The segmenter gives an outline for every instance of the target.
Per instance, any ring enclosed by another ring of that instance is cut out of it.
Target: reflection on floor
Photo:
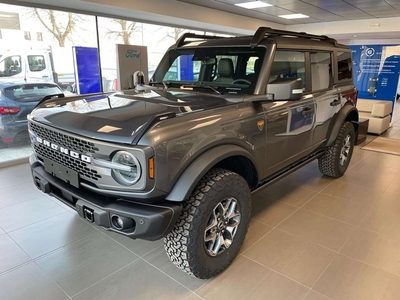
[[[28,164],[0,169],[0,283],[1,299],[191,299],[304,299],[308,300],[347,299],[399,299],[400,289],[400,156],[391,155],[362,150],[361,145],[356,147],[349,170],[342,178],[334,180],[320,175],[316,162],[304,167],[276,184],[253,195],[253,209],[252,220],[247,237],[238,257],[228,269],[219,276],[210,280],[199,280],[186,275],[171,264],[164,252],[162,241],[150,242],[128,239],[95,227],[77,217],[75,213],[40,192],[32,185]],[[383,135],[392,138],[400,138],[400,120]],[[400,119],[396,109],[395,118]],[[367,142],[376,137],[369,136]]]
[[[0,148],[0,164],[6,162],[23,158],[25,158],[29,157],[32,153],[32,149],[30,144],[26,143],[27,144],[9,146],[8,148]]]

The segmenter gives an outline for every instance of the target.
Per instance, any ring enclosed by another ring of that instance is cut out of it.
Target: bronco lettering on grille
[[[35,139],[38,143],[51,148],[56,151],[58,151],[62,153],[70,156],[74,158],[79,159],[85,162],[90,163],[92,162],[92,158],[90,156],[84,155],[74,151],[68,149],[58,145],[50,142],[50,141],[45,140],[37,136],[36,135]]]

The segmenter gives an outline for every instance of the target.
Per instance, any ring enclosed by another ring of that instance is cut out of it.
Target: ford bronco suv
[[[235,258],[244,240],[250,220],[251,193],[279,179],[317,158],[320,170],[325,176],[338,177],[343,175],[349,165],[358,128],[358,113],[355,107],[357,92],[352,80],[351,50],[328,37],[261,27],[251,36],[226,38],[186,33],[166,53],[148,84],[140,83],[141,71],[137,77],[138,84],[135,89],[113,93],[67,97],[52,95],[43,99],[29,116],[29,131],[34,151],[30,163],[35,185],[77,211],[81,217],[92,223],[130,238],[153,240],[164,238],[166,254],[177,267],[198,278],[209,278],[224,270]]]

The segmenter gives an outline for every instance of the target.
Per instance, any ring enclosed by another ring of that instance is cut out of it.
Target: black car
[[[53,83],[36,81],[32,82],[22,80],[8,80],[0,80],[0,146],[5,146],[19,142],[28,141],[29,137],[28,133],[27,116],[44,96],[55,94],[61,94],[62,92],[59,86]]]

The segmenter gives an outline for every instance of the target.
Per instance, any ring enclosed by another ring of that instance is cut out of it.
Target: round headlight
[[[130,167],[130,170],[121,170],[117,168],[112,170],[112,172],[114,179],[123,185],[132,185],[136,183],[139,179],[141,174],[141,170],[140,165],[138,161],[134,155],[126,151],[119,151],[113,156],[112,161],[113,163],[121,165]]]

